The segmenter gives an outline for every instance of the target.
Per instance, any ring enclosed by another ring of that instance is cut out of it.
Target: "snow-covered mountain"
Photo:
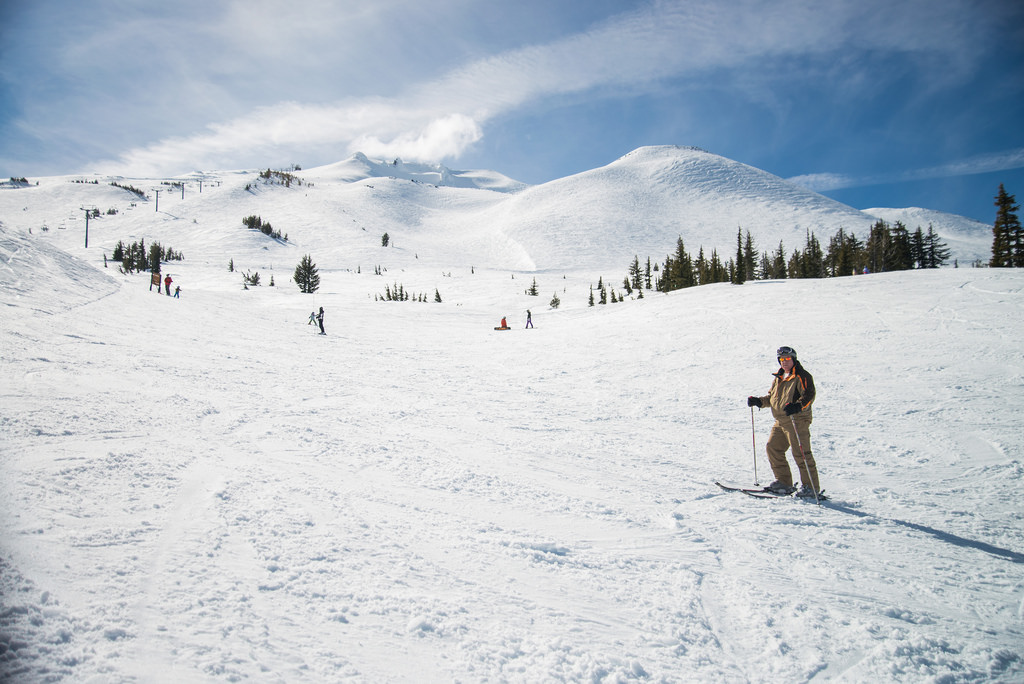
[[[357,268],[379,262],[381,237],[386,231],[401,254],[450,269],[461,264],[521,271],[587,270],[612,276],[625,271],[634,256],[660,263],[681,236],[690,252],[717,250],[723,261],[733,257],[737,230],[750,231],[760,251],[775,251],[781,241],[788,252],[802,247],[810,231],[826,242],[840,227],[864,237],[876,218],[899,217],[911,228],[933,226],[961,263],[985,258],[990,250],[990,227],[957,216],[920,210],[857,210],[758,169],[694,148],[664,146],[641,148],[601,168],[531,187],[494,172],[452,170],[440,165],[371,160],[360,153],[334,165],[293,172],[302,184],[278,185],[258,178],[258,171],[209,172],[172,179],[141,179],[79,176],[32,179],[30,187],[8,187],[0,192],[0,221],[17,230],[78,226],[84,216],[80,206],[95,206],[103,216],[93,223],[94,245],[107,252],[128,234],[146,235],[201,259],[261,252],[265,265],[300,249],[331,268]],[[269,243],[240,229],[242,217],[256,214],[290,237],[287,243]],[[147,201],[109,184],[110,180],[146,191]],[[184,198],[179,188],[168,183],[185,183]]]

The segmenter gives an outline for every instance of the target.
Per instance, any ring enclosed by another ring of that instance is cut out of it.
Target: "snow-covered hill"
[[[220,259],[225,255],[263,267],[297,260],[296,251],[308,253],[328,268],[356,269],[389,260],[418,259],[445,270],[464,265],[531,272],[581,270],[618,277],[635,256],[661,263],[681,236],[691,252],[717,250],[725,261],[734,255],[737,229],[750,230],[760,251],[774,251],[782,241],[788,252],[803,247],[809,231],[825,242],[841,227],[865,237],[876,217],[898,216],[912,229],[931,225],[947,241],[961,264],[987,258],[991,245],[990,227],[952,215],[918,210],[862,212],[757,169],[692,147],[643,147],[606,166],[537,186],[525,186],[492,171],[453,171],[442,166],[370,160],[360,154],[330,166],[293,173],[302,184],[267,184],[256,171],[212,172],[171,179],[133,179],[102,177],[62,177],[31,179],[32,186],[0,188],[0,221],[15,230],[75,229],[75,237],[57,243],[72,249],[84,230],[81,206],[96,206],[104,215],[92,224],[94,246],[107,253],[128,233],[143,235],[182,250],[194,260]],[[241,219],[256,214],[290,237],[287,244],[273,244],[242,232]],[[148,201],[109,185],[111,181],[146,191]],[[381,238],[386,231],[399,251],[380,252]],[[184,198],[179,187],[168,183],[185,183]]]
[[[556,288],[567,305],[552,311],[503,271],[458,269],[443,278],[444,304],[382,303],[360,295],[375,281],[427,281],[437,269],[414,259],[384,276],[329,270],[316,296],[285,285],[244,290],[221,258],[168,264],[183,298],[149,292],[145,275],[123,275],[56,247],[54,235],[3,230],[0,242],[0,681],[213,682],[683,681],[1018,682],[1024,675],[1024,548],[1018,492],[1024,483],[1019,407],[1024,399],[1024,275],[1018,270],[960,268],[831,279],[706,286],[609,306],[586,307],[587,274],[537,275],[545,291]],[[748,483],[770,479],[763,448],[771,420],[746,408],[745,396],[767,390],[778,344],[794,345],[819,386],[811,444],[832,502],[763,501],[717,490],[715,478]],[[306,324],[308,312],[325,307],[327,336]],[[491,330],[504,313],[514,330]],[[522,330],[528,306],[537,328]]]

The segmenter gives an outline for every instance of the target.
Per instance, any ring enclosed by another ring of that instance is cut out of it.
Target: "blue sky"
[[[453,168],[488,168],[529,183],[540,183],[606,164],[641,145],[694,145],[793,180],[858,208],[918,206],[966,215],[990,223],[999,183],[1024,202],[1024,3],[1014,0],[368,0],[174,0],[38,0],[0,3],[0,177],[100,172],[137,176],[177,175],[196,170],[322,165],[361,151],[372,157],[442,162]]]

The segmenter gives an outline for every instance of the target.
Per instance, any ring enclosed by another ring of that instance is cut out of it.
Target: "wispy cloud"
[[[832,173],[821,173],[800,175],[786,179],[796,184],[817,192],[884,184],[972,175],[1024,168],[1024,147],[1002,152],[975,156],[941,165],[927,167],[881,175],[856,176]]]
[[[531,45],[480,58],[393,95],[349,98],[326,104],[312,104],[295,100],[264,106],[246,115],[207,125],[202,133],[168,138],[129,150],[97,166],[99,170],[125,170],[144,175],[201,168],[260,165],[270,158],[331,150],[375,154],[433,161],[457,158],[484,135],[490,119],[550,98],[591,92],[600,98],[625,87],[635,92],[669,79],[704,77],[742,64],[754,69],[760,60],[797,56],[820,55],[857,47],[888,50],[939,52],[948,51],[948,15],[926,12],[930,4],[919,0],[901,3],[867,1],[878,10],[875,20],[863,0],[820,3],[786,0],[770,3],[741,0],[734,3],[657,0],[640,9],[609,18],[586,31],[538,45]],[[822,189],[848,186],[852,179],[822,175],[802,178]],[[909,20],[941,30],[906,33],[891,28]]]

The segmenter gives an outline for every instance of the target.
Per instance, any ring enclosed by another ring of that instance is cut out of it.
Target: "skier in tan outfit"
[[[776,420],[765,448],[776,480],[766,488],[774,493],[787,494],[795,491],[792,474],[786,456],[786,451],[791,449],[800,475],[802,486],[797,496],[814,497],[820,490],[817,469],[811,450],[809,428],[812,421],[811,406],[815,398],[815,389],[812,375],[804,369],[797,358],[796,351],[790,347],[784,346],[776,350],[781,369],[776,373],[769,394],[761,397],[748,396],[748,406],[764,407],[769,405]]]

